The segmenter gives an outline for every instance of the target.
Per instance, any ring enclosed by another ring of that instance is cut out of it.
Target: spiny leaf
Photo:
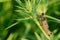
[[[46,17],[54,20],[58,22],[59,24],[60,20],[51,16],[46,15]]]
[[[35,35],[38,40],[42,40],[40,36],[39,36],[37,32],[34,32]]]

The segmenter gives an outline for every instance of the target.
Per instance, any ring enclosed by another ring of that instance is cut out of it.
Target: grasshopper
[[[45,14],[43,12],[40,16],[40,20],[42,21],[42,27],[44,31],[45,31],[48,36],[52,35],[51,34],[51,33],[48,28],[49,28],[48,24],[46,20]]]

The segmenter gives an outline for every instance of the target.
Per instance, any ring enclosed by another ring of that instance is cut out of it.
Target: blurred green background
[[[0,40],[60,40],[60,0],[0,0]],[[49,36],[47,35],[43,29],[41,25],[42,22],[38,19],[40,19],[39,14],[40,16],[42,12],[45,13],[48,25],[49,25],[49,30],[53,33]]]

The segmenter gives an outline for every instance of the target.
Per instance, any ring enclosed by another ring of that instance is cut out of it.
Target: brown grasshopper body
[[[48,28],[49,28],[48,24],[47,23],[46,18],[44,13],[43,12],[40,16],[42,23],[42,27],[44,31],[45,31],[48,36],[50,36],[51,33]]]

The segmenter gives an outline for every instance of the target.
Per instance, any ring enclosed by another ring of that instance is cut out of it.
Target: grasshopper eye
[[[44,15],[44,13],[41,14]]]

